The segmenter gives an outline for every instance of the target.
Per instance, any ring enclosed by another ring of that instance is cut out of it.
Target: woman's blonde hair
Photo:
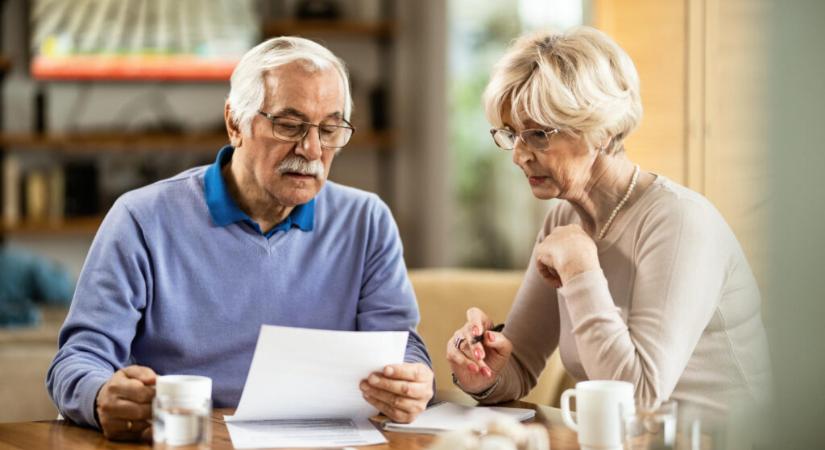
[[[496,127],[504,127],[502,115],[508,108],[515,127],[522,128],[525,120],[533,120],[542,126],[551,127],[583,138],[593,147],[599,147],[601,143],[611,139],[602,150],[609,154],[624,150],[622,142],[639,124],[642,114],[638,74],[629,56],[607,35],[591,27],[578,27],[564,33],[541,32],[521,37],[514,41],[503,58],[497,63],[484,93],[483,100],[488,120]]]

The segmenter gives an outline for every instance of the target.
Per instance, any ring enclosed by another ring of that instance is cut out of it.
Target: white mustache
[[[323,163],[319,160],[309,161],[297,155],[288,155],[280,164],[277,171],[281,174],[288,173],[298,173],[304,175],[310,175],[320,179],[324,171]]]

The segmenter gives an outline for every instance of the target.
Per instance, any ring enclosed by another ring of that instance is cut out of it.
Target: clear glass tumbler
[[[622,430],[625,450],[671,450],[677,448],[677,401],[670,400],[662,403],[657,408],[647,408],[637,405],[635,411],[622,411]]]
[[[195,450],[208,450],[211,442],[211,425],[210,420],[212,404],[210,398],[196,397],[178,397],[163,395],[157,395],[153,402],[153,438],[155,450]]]

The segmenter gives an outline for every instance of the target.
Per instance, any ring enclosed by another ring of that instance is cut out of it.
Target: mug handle
[[[567,426],[573,430],[578,433],[578,425],[573,419],[571,415],[570,410],[569,402],[570,398],[576,396],[576,391],[573,387],[564,391],[560,399],[560,403],[563,421],[565,424]]]

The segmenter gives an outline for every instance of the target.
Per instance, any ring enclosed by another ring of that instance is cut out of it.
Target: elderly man
[[[410,331],[404,363],[385,367],[382,373],[372,374],[359,385],[366,400],[395,421],[409,421],[422,411],[433,394],[430,361],[423,342],[415,331],[419,313],[407,276],[397,229],[387,206],[374,195],[325,181],[336,153],[347,144],[354,131],[348,121],[352,107],[347,73],[341,61],[322,46],[301,38],[282,37],[263,42],[245,55],[233,73],[224,115],[231,145],[221,148],[213,165],[195,168],[124,195],[116,202],[101,225],[79,279],[73,305],[60,334],[58,352],[47,374],[47,388],[62,414],[78,423],[100,428],[107,437],[120,440],[147,437],[156,374],[189,373],[212,377],[215,407],[237,406],[261,324],[340,330],[393,330]]]

